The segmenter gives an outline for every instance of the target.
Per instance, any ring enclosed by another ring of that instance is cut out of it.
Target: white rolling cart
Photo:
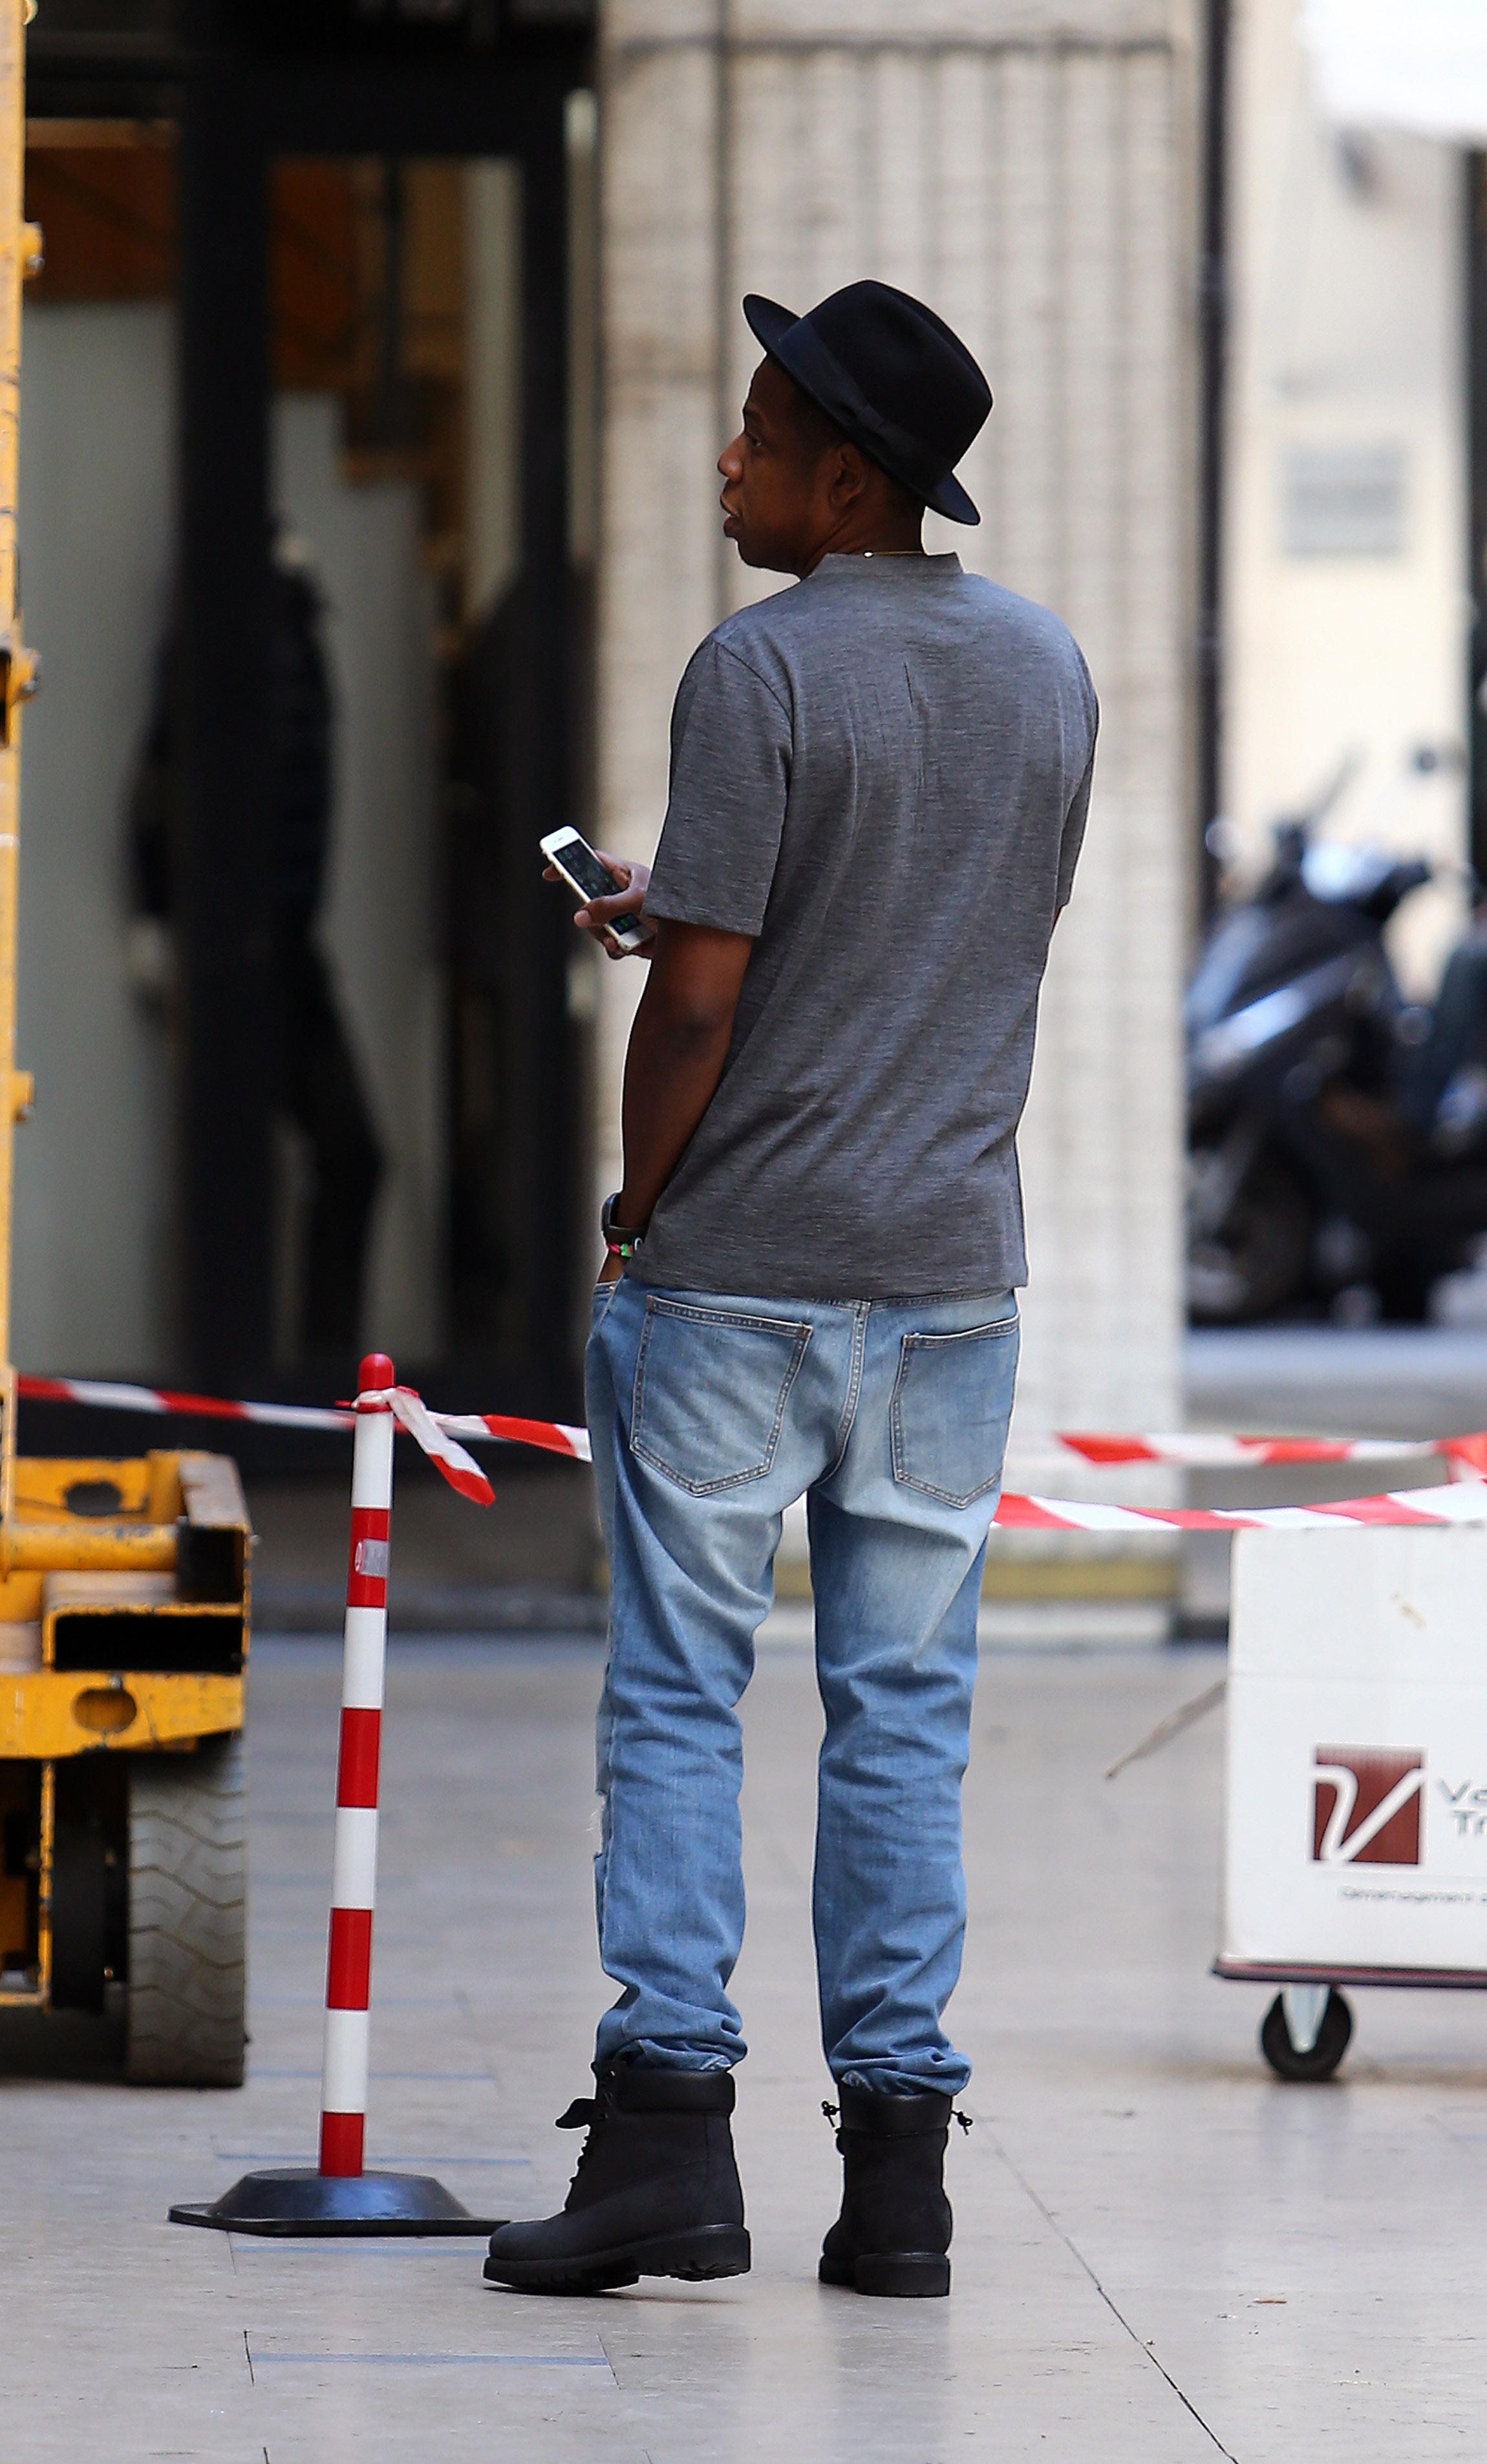
[[[1446,1524],[1353,1528],[1298,1517],[1297,1529],[1247,1529],[1235,1532],[1228,1708],[1223,1915],[1216,1975],[1277,1986],[1260,2034],[1270,2065],[1288,2080],[1323,2080],[1338,2068],[1353,2028],[1345,1990],[1358,1987],[1487,1988],[1487,1489],[1470,1484],[1431,1497],[1462,1519]]]

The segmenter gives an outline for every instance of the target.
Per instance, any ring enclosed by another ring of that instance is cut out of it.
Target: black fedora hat
[[[929,307],[889,285],[871,279],[851,283],[801,317],[756,294],[742,302],[747,324],[765,349],[861,450],[934,511],[961,523],[977,524],[980,513],[952,473],[991,411],[992,394],[980,366],[953,331]]]

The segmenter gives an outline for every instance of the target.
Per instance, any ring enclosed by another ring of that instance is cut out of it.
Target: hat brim
[[[850,434],[859,448],[903,485],[910,485],[884,456],[880,447],[866,430],[859,430],[840,400],[828,398],[815,380],[795,334],[802,320],[787,308],[759,295],[747,295],[743,303],[744,318],[756,340],[815,404]],[[973,500],[953,473],[947,473],[923,499],[928,509],[963,525],[978,526],[981,518]]]

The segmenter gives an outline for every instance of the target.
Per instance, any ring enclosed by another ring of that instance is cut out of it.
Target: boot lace
[[[951,2120],[967,2135],[974,2126],[974,2118],[956,2108],[952,2110]],[[821,2106],[822,2114],[831,2123],[835,2124],[839,2119],[841,2107],[824,2100]]]
[[[594,2146],[593,2128],[599,2118],[600,2107],[597,2098],[574,2099],[563,2115],[557,2118],[555,2127],[565,2130],[584,2129],[588,2134],[579,2154],[575,2170],[570,2182],[570,2192],[579,2181]]]

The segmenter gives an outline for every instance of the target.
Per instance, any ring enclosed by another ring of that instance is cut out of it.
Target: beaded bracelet
[[[634,1228],[622,1226],[614,1223],[612,1211],[618,1193],[613,1193],[605,1199],[601,1212],[601,1231],[608,1254],[627,1262],[638,1252],[644,1238],[644,1227]]]

